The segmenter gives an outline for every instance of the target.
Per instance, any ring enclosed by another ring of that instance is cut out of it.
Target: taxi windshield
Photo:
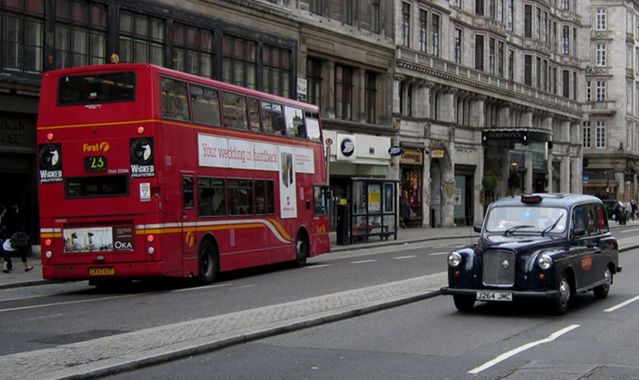
[[[563,233],[566,229],[568,219],[566,210],[562,208],[550,207],[507,206],[502,206],[491,209],[486,217],[485,228],[486,232],[500,232],[506,234],[518,232],[537,232],[545,234],[550,233]]]

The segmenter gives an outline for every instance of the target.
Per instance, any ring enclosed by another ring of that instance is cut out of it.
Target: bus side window
[[[310,112],[306,112],[305,122],[307,138],[313,141],[321,142],[321,133],[320,128],[319,119],[318,115]]]
[[[249,98],[248,101],[249,120],[250,124],[250,128],[254,131],[258,132],[261,130],[260,125],[260,118],[259,101],[254,98]]]
[[[271,180],[267,180],[266,183],[266,196],[267,194],[266,203],[266,213],[269,214],[274,214],[275,212],[274,199],[275,195],[274,188],[274,182]]]
[[[188,103],[187,98],[187,86],[186,82],[176,80],[167,78],[161,78],[162,110],[162,116],[169,119],[186,120],[190,120]]]
[[[266,102],[261,102],[262,107],[262,126],[265,133],[273,134],[278,135],[285,135],[285,128],[284,119],[282,111],[282,106],[278,104]]]
[[[183,185],[183,209],[192,209],[194,206],[194,192],[193,188],[194,182],[193,176],[184,176],[182,181]]]
[[[198,216],[221,216],[226,214],[224,180],[217,178],[198,178]]]
[[[285,118],[287,133],[288,136],[299,138],[306,138],[306,133],[304,123],[303,113],[301,109],[292,107],[285,106]]]
[[[255,198],[255,214],[266,214],[266,203],[267,195],[266,190],[265,181],[261,180],[256,180],[254,188]]]
[[[224,127],[231,128],[248,130],[246,97],[242,95],[239,95],[226,92],[222,92],[223,110],[223,121]]]
[[[229,210],[231,215],[245,215],[254,213],[252,201],[253,199],[253,185],[251,180],[228,180]]]
[[[220,120],[220,112],[218,91],[213,89],[197,85],[191,85],[191,102],[193,113],[193,117],[194,121],[199,123],[218,126],[221,125]]]

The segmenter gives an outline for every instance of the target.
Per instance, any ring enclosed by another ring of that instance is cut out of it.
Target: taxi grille
[[[489,286],[511,286],[514,284],[515,272],[515,258],[513,252],[501,250],[490,250],[483,253],[483,284]]]

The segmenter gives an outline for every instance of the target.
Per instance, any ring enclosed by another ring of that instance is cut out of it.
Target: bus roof
[[[227,91],[241,93],[250,96],[283,104],[300,107],[315,112],[319,112],[319,107],[313,104],[301,102],[296,100],[266,93],[200,76],[179,71],[147,63],[124,63],[120,64],[108,64],[74,67],[49,71],[44,73],[42,77],[58,77],[68,75],[75,75],[100,72],[111,72],[132,70],[139,71],[146,71],[148,70],[157,72],[161,75],[166,75],[175,78],[206,85],[212,86]]]

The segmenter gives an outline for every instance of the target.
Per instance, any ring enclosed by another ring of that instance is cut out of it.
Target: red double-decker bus
[[[48,72],[43,75],[38,121],[39,179],[43,276],[47,279],[64,280],[88,279],[100,284],[112,280],[163,276],[172,277],[195,277],[205,284],[214,281],[219,272],[286,261],[302,266],[308,257],[329,251],[327,204],[327,172],[318,110],[316,106],[147,64],[116,64],[73,68]]]

